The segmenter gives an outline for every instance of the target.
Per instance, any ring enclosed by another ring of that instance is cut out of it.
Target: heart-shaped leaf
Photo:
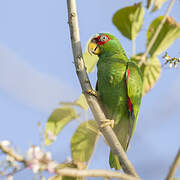
[[[99,136],[96,122],[94,120],[91,120],[84,122],[80,124],[80,125],[76,130],[71,140],[71,148],[73,160],[77,161],[78,162],[88,162],[92,154],[95,147],[95,146],[97,139]]]
[[[150,50],[149,54],[152,56],[156,56],[160,54],[168,48],[176,39],[180,37],[180,24],[175,21],[172,17],[168,17],[160,31],[158,36],[155,41],[151,49]],[[161,17],[156,18],[151,24],[148,29],[147,34],[147,47],[150,42],[156,31],[163,18],[163,16],[159,16]]]
[[[61,107],[54,110],[50,116],[46,124],[45,131],[45,143],[47,146],[51,144],[51,143],[55,141],[56,137],[64,127],[66,125],[72,120],[76,118],[78,118],[78,116],[75,111],[72,107],[64,106],[65,107]]]
[[[113,19],[112,18],[113,23],[124,36],[131,40],[134,40],[141,29],[143,23],[144,13],[144,8],[142,7],[142,3],[137,3],[139,4],[134,4],[136,5],[126,7],[119,10],[114,14]]]

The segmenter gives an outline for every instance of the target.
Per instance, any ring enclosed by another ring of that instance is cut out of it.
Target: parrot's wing
[[[139,110],[140,108],[142,93],[142,76],[140,71],[137,65],[131,62],[128,62],[126,70],[126,80],[127,88],[128,100],[129,110],[130,116],[129,121],[124,121],[131,123],[128,125],[129,129],[129,135],[128,142],[124,143],[124,142],[120,144],[123,145],[124,150],[126,151],[128,147],[130,139],[131,139],[133,133],[137,122]],[[116,170],[120,170],[121,168],[117,155],[114,155],[111,151],[110,154],[109,161],[111,168],[115,168]],[[120,127],[122,125],[121,123]]]
[[[136,64],[132,62],[128,62],[128,64],[126,74],[127,89],[128,93],[129,101],[128,103],[129,107],[129,111],[131,115],[132,119],[131,125],[132,124],[131,137],[133,133],[136,126],[137,121],[138,117],[138,115],[140,107],[142,94],[142,76],[139,68]]]

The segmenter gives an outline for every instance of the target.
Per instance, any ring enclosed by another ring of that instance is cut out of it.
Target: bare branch
[[[12,157],[17,161],[25,163],[25,161],[24,157],[20,155],[15,152],[10,148],[7,147],[0,144],[0,148],[2,151],[4,153]]]
[[[80,177],[99,177],[114,178],[118,178],[124,180],[138,180],[140,179],[133,176],[125,174],[121,174],[121,173],[108,170],[82,170],[71,168],[67,168],[63,169],[57,170],[56,174],[60,175],[58,176],[63,176]]]
[[[74,0],[67,0],[68,10],[68,21],[69,23],[71,40],[74,59],[76,70],[82,89],[84,93],[89,106],[99,126],[102,122],[102,121],[106,119],[106,118],[96,98],[96,97],[93,96],[87,93],[89,91],[87,90],[92,90],[92,87],[89,80],[85,67],[83,58],[82,53],[80,38],[78,23],[77,13],[76,6],[76,1]],[[109,126],[108,126],[101,129],[102,133],[109,145],[113,153],[117,155],[119,158],[120,163],[124,171],[128,174],[138,177],[137,173],[136,172],[130,161],[128,160],[127,156],[119,142],[111,127]]]
[[[179,150],[172,165],[170,169],[167,177],[166,180],[173,180],[174,175],[176,171],[176,170],[180,164],[180,148]]]
[[[153,37],[147,47],[145,52],[141,57],[141,61],[140,59],[139,66],[140,66],[144,63],[148,54],[154,43],[160,32],[162,27],[163,27],[163,25],[165,22],[170,12],[175,0],[171,0],[171,1],[167,10],[161,22],[158,26],[156,31]]]

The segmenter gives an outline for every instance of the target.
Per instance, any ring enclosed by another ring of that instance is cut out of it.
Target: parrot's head
[[[118,51],[121,45],[120,44],[120,43],[116,37],[108,33],[100,33],[93,36],[88,45],[88,50],[90,54],[94,54],[99,56],[105,53],[107,54],[111,53],[110,54],[114,52],[114,51]]]

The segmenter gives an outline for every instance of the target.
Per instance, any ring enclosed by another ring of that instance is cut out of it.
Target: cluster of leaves
[[[142,72],[143,78],[143,95],[145,95],[154,85],[159,78],[160,77],[161,69],[161,64],[157,56],[159,55],[167,49],[174,41],[175,40],[180,37],[180,24],[177,23],[172,17],[168,17],[162,27],[154,43],[149,52],[149,56],[147,57],[146,58],[146,63],[142,64],[140,68]],[[113,23],[118,29],[121,33],[124,36],[130,40],[134,41],[136,38],[142,27],[144,18],[144,9],[141,2],[132,6],[124,7],[126,8],[121,9],[114,14],[113,19]],[[149,26],[147,30],[147,39],[146,46],[147,48],[152,39],[154,35],[164,16],[160,16],[153,20]],[[140,60],[141,62],[141,57],[144,53],[143,52],[138,54],[131,57],[132,60],[139,64]],[[160,8],[161,4],[163,1],[155,1],[154,7],[153,11],[154,11],[159,8]],[[148,1],[148,4],[153,2],[152,1]],[[150,5],[147,6],[150,7]]]
[[[163,26],[151,49],[150,49],[148,57],[146,57],[146,61],[142,64],[140,68],[142,72],[143,78],[143,95],[145,95],[154,85],[159,78],[161,71],[161,64],[157,56],[166,50],[180,35],[180,25],[172,17],[168,17]],[[75,166],[73,162],[83,165],[80,167],[85,169],[91,157],[97,141],[99,134],[95,120],[88,120],[87,118],[85,122],[81,122],[72,137],[71,142],[72,162],[70,167],[78,168],[78,166]],[[88,106],[86,102],[85,98],[82,93],[79,98],[73,102],[65,102],[61,103],[61,106],[53,111],[46,124],[45,133],[45,143],[47,146],[53,143],[56,139],[56,137],[67,124],[74,120],[80,118],[74,107],[80,107],[87,115]],[[114,15],[112,20],[114,25],[116,26],[122,35],[132,41],[136,41],[135,40],[138,34],[142,28],[144,17],[144,8],[141,3],[139,3],[134,5],[123,8],[117,11]],[[146,47],[148,46],[157,29],[163,18],[163,15],[154,19],[147,29],[147,38]],[[90,73],[92,72],[98,60],[97,56],[88,54],[87,47],[84,56],[85,64],[87,68],[87,72]],[[140,63],[141,57],[144,53],[143,52],[132,56],[131,59],[138,64]],[[161,7],[161,6],[165,0],[156,0],[152,11],[154,11]],[[149,8],[152,3],[152,0],[148,0],[147,8]],[[69,163],[67,164],[60,164],[64,167],[69,167]],[[75,177],[70,179],[76,179]]]

